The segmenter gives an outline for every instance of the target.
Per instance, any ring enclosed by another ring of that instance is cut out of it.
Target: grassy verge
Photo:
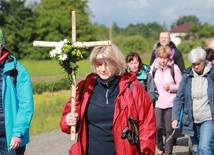
[[[35,105],[34,108],[35,110],[31,125],[31,127],[30,131],[31,135],[35,135],[40,133],[49,132],[56,129],[60,129],[59,126],[60,119],[62,115],[63,108],[67,101],[70,96],[70,91],[60,91],[56,93],[44,93],[40,95],[34,95],[34,101]]]
[[[27,69],[31,77],[32,76],[61,76],[65,74],[66,74],[62,67],[60,66],[56,60],[48,60],[44,61],[44,60],[39,61],[33,60],[21,60],[21,62]],[[84,60],[77,63],[79,66],[77,74],[77,76],[84,76],[88,75],[92,71],[90,66],[88,60]]]

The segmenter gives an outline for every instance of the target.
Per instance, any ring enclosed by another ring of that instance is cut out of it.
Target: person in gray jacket
[[[147,92],[154,105],[159,96],[159,94],[152,76],[149,72],[150,71],[150,67],[142,63],[142,61],[138,53],[134,52],[132,52],[127,55],[125,60],[127,65],[127,71],[130,72],[134,72],[132,73],[136,74],[137,79],[138,79],[144,88]]]
[[[172,111],[172,128],[177,128],[180,126],[183,134],[189,135],[192,143],[193,154],[200,155],[212,155],[212,144],[214,141],[214,80],[214,68],[210,62],[206,60],[206,53],[204,49],[199,47],[190,51],[188,58],[189,61],[192,65],[183,72],[182,80],[179,87],[174,103]]]

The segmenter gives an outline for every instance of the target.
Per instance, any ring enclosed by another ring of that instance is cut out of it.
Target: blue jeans
[[[12,150],[12,151],[7,148],[7,142],[5,137],[0,137],[0,155],[24,155],[25,150],[26,146],[19,147],[17,150]]]
[[[193,137],[190,137],[192,142],[192,146],[193,148],[194,154],[199,155],[212,155],[212,145],[214,141],[214,121],[212,120],[208,121],[206,121],[202,123],[196,124],[194,124],[194,133],[195,133]]]

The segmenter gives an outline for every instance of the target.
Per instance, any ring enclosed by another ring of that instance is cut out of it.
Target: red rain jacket
[[[116,153],[118,155],[137,155],[137,149],[135,145],[130,145],[127,139],[122,139],[121,134],[123,130],[126,126],[128,117],[131,116],[139,122],[139,135],[141,152],[145,155],[155,155],[156,137],[156,123],[153,104],[146,92],[141,85],[134,74],[126,73],[121,77],[119,84],[119,93],[115,101],[115,107],[113,123],[113,131]],[[69,150],[69,153],[73,155],[86,155],[87,147],[87,127],[85,115],[86,108],[94,87],[96,80],[96,75],[92,73],[84,80],[79,83],[77,87],[76,96],[76,111],[79,115],[79,119],[78,123],[77,128],[78,135],[77,142],[73,144]],[[66,133],[70,134],[70,127],[66,123],[65,118],[67,113],[70,113],[71,109],[71,100],[70,98],[64,108],[60,123],[61,130]],[[132,83],[132,88],[130,88],[130,83]]]

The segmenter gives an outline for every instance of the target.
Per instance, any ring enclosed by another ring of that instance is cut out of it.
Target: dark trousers
[[[17,150],[16,148],[16,155],[24,155],[24,154],[26,147],[27,146],[22,146],[21,148],[20,146]]]
[[[165,130],[165,140],[169,138],[173,131],[171,124],[171,122],[172,108],[165,109],[155,108],[156,122],[157,126],[156,139],[156,144],[158,149],[163,150],[163,149],[165,150],[164,152],[165,155],[172,155],[173,145],[173,138],[169,139],[166,143],[165,141],[165,149],[164,148],[163,135],[164,128]]]
[[[5,137],[0,137],[0,155],[24,155],[24,154],[26,147],[26,146],[19,147],[18,149],[9,151],[7,147],[7,142]]]

